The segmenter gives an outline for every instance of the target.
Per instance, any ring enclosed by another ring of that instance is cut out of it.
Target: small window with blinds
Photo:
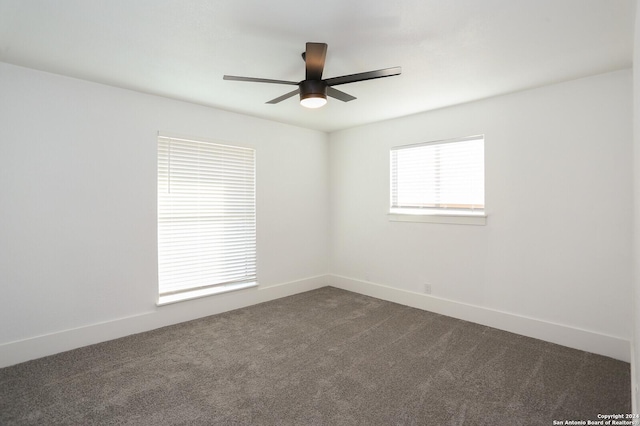
[[[158,245],[159,305],[255,286],[256,282],[256,217],[255,194],[255,149],[196,140],[159,136],[158,141]]]
[[[391,189],[391,204],[390,213],[398,220],[415,221],[409,217],[399,218],[398,215],[426,216],[475,216],[484,218],[484,136],[473,136],[463,138],[419,144],[395,147],[390,151]],[[443,221],[430,219],[421,221]]]

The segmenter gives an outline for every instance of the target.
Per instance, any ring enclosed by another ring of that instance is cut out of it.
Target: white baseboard
[[[637,363],[638,359],[636,356],[636,345],[631,344],[630,357],[631,355],[631,395],[632,409],[631,413],[640,413],[638,410],[640,410],[640,401],[639,403],[640,396],[638,393],[638,386],[639,384],[637,380],[638,370],[640,367]]]
[[[630,342],[622,338],[537,319],[440,298],[429,295],[412,292],[365,281],[353,279],[337,275],[329,275],[328,284],[334,287],[440,314],[488,326],[510,332],[613,358],[630,363]]]
[[[322,275],[266,287],[257,287],[159,307],[146,313],[101,323],[94,324],[11,342],[0,344],[0,368],[89,345],[159,328],[170,325],[249,306],[327,286],[327,275]]]
[[[158,307],[148,312],[133,316],[11,342],[0,344],[0,368],[37,358],[154,329],[232,310],[324,287],[328,285],[350,291],[480,324],[629,362],[631,355],[630,341],[624,339],[572,327],[430,296],[336,275],[323,275],[266,287],[260,287]]]

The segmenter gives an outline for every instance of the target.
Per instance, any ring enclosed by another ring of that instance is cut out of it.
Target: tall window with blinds
[[[255,195],[255,150],[248,148],[209,142],[159,136],[158,141],[158,246],[159,304],[167,303],[256,285],[256,218]]]
[[[439,214],[484,215],[484,136],[473,136],[458,139],[395,147],[390,151],[391,189],[391,213],[424,214]]]

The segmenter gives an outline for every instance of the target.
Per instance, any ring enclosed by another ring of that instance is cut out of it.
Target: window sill
[[[156,304],[158,306],[162,306],[179,302],[189,300],[235,291],[255,287],[259,284],[256,282],[251,282],[247,283],[238,283],[222,285],[209,288],[195,290],[174,294],[160,295]]]
[[[466,213],[462,212],[448,213],[442,213],[438,212],[430,213],[406,213],[390,212],[388,216],[389,221],[398,222],[418,222],[429,223],[450,224],[473,225],[477,225],[482,226],[486,225],[487,216],[483,213]]]

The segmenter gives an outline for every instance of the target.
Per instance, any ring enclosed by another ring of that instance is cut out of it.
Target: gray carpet
[[[0,369],[0,425],[10,425],[412,425],[551,425],[553,420],[594,420],[598,413],[630,413],[630,364],[329,287],[262,304],[120,339]]]

